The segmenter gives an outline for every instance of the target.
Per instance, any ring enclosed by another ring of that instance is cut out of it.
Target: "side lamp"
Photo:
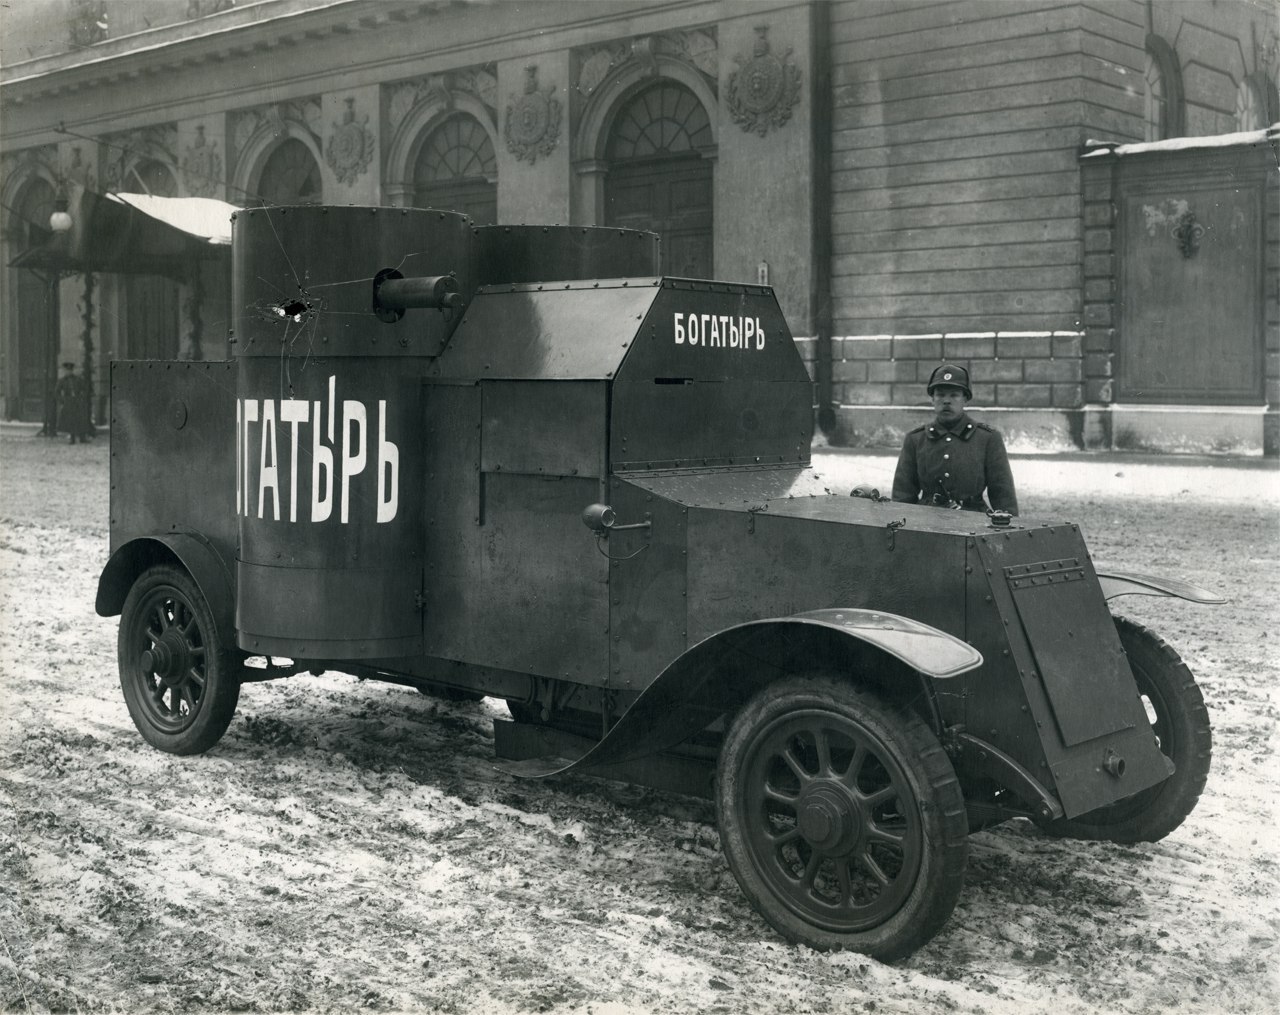
[[[56,234],[62,234],[70,231],[73,224],[72,218],[68,211],[68,202],[64,193],[59,191],[54,202],[54,210],[49,217],[49,228]]]

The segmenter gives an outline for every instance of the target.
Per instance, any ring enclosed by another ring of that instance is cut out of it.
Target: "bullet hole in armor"
[[[290,319],[296,323],[301,323],[304,314],[308,312],[311,308],[305,301],[295,299],[282,301],[273,307],[275,313],[280,317]]]

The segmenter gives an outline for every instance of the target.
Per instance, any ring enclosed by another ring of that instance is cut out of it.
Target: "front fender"
[[[1176,579],[1119,571],[1104,571],[1098,568],[1096,572],[1105,599],[1109,600],[1120,595],[1131,594],[1176,597],[1198,604],[1214,605],[1227,603],[1226,599],[1214,593]]]
[[[724,630],[695,645],[673,662],[645,689],[604,738],[577,761],[556,757],[499,762],[500,769],[524,777],[546,777],[573,768],[615,765],[658,754],[688,739],[724,714],[735,711],[761,687],[780,676],[813,669],[834,668],[904,693],[915,693],[927,676],[940,679],[957,676],[981,665],[984,657],[976,649],[946,632],[895,614],[861,609],[824,609],[786,617],[755,621]]]
[[[225,645],[235,645],[233,582],[226,564],[207,539],[196,533],[166,533],[133,539],[119,547],[111,556],[99,578],[95,606],[97,614],[105,617],[119,615],[131,587],[142,572],[156,564],[173,563],[184,568],[200,588],[212,613],[219,642]]]

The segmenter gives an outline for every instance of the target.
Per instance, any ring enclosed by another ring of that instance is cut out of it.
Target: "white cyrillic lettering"
[[[263,518],[265,499],[268,487],[271,491],[274,505],[273,520],[280,521],[280,511],[278,469],[278,459],[276,437],[275,402],[271,400],[264,400],[260,449],[259,476],[258,518]]]
[[[741,344],[741,333],[740,324],[741,318],[728,318],[729,325],[730,343],[730,348],[738,348]]]
[[[711,326],[710,337],[710,346],[717,347],[721,345],[721,337],[719,325],[719,319],[716,315],[712,315],[710,321]]]
[[[730,318],[727,316],[720,316],[721,326],[721,345],[726,348],[730,346],[730,331],[729,324]]]
[[[688,344],[694,346],[698,344],[700,336],[698,326],[698,319],[696,314],[688,314]]]
[[[675,344],[683,344],[685,340],[685,334],[681,314],[677,312],[673,316],[674,324]]]
[[[347,524],[349,517],[349,499],[351,478],[364,470],[367,461],[366,438],[367,413],[363,403],[353,400],[343,400],[342,442],[342,467],[340,513],[340,521]],[[358,430],[358,438],[352,438],[353,428]]]
[[[333,481],[334,459],[332,448],[323,443],[323,432],[320,424],[322,403],[317,400],[314,404],[314,413],[312,451],[312,477],[311,522],[319,522],[327,520],[332,513],[333,499]],[[321,495],[321,472],[324,476],[323,483],[323,495]],[[330,420],[330,433],[332,436],[332,420]]]
[[[398,510],[398,480],[399,452],[396,444],[386,440],[386,400],[378,400],[378,453],[377,457],[378,489],[377,523],[389,522],[395,518]]]
[[[700,314],[700,331],[702,338],[703,345],[708,347],[710,334],[709,327],[709,319],[710,315],[704,314]]]
[[[765,343],[765,334],[758,318],[755,320],[756,342],[756,350],[763,350]]]
[[[329,411],[328,422],[328,440],[330,445],[335,445],[335,436],[334,431],[336,416],[336,375],[331,375],[329,379],[329,388],[328,407]]]
[[[754,333],[755,326],[752,318],[744,318],[743,323],[743,348],[749,347],[751,339]]]
[[[251,443],[249,424],[258,421],[258,403],[256,399],[250,399],[244,401],[243,435],[241,446],[243,458],[243,495],[242,500],[244,516],[248,518],[251,502],[250,469],[250,453]]]
[[[286,399],[281,401],[279,414],[281,423],[291,423],[290,440],[289,511],[289,522],[297,522],[297,479],[300,469],[298,454],[299,424],[307,422],[309,417],[309,402],[299,399]]]
[[[235,452],[235,483],[236,513],[238,517],[241,513],[242,493],[241,463],[242,415],[241,400],[236,398]]]

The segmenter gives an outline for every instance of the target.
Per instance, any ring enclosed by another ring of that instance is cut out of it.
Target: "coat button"
[[[949,458],[949,454],[944,454],[944,460],[950,459]]]
[[[946,439],[947,442],[950,442],[952,439],[949,435]]]

